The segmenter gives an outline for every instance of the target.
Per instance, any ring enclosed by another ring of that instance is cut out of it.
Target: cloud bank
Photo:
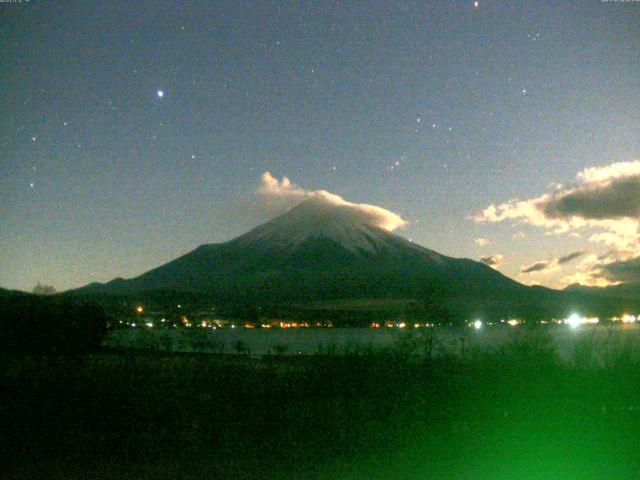
[[[344,209],[350,213],[356,221],[379,227],[389,231],[405,226],[409,224],[397,214],[375,205],[353,203],[345,200],[339,196],[323,190],[309,191],[301,188],[291,182],[286,176],[279,180],[273,176],[267,171],[262,175],[260,185],[257,191],[265,210],[272,215],[283,213],[304,201],[313,198]]]
[[[586,235],[588,242],[608,246],[609,252],[595,262],[589,258],[591,271],[582,271],[568,279],[594,285],[627,281],[636,278],[625,269],[634,269],[627,262],[637,259],[640,264],[640,159],[598,167],[587,168],[577,174],[575,184],[567,186],[558,185],[555,191],[527,200],[512,200],[498,205],[492,204],[471,218],[478,223],[490,223],[508,221],[516,225],[527,224],[545,229],[547,234],[555,235],[566,234],[576,237]],[[521,273],[541,272],[565,263],[564,257],[551,261],[541,261],[522,268]]]
[[[640,175],[636,175],[597,182],[595,185],[587,184],[583,187],[552,197],[540,204],[540,208],[546,217],[552,219],[565,219],[575,217],[582,218],[586,220],[598,220],[636,218],[640,217]]]
[[[599,273],[608,280],[615,283],[624,282],[640,282],[640,256],[629,260],[619,261],[613,262],[599,266],[598,274]]]
[[[514,200],[498,205],[490,205],[478,214],[472,217],[477,223],[511,221],[515,224],[527,224],[547,229],[549,233],[556,234],[572,232],[589,227],[599,231],[591,237],[590,241],[611,245],[624,249],[638,249],[638,228],[640,216],[640,160],[629,162],[622,162],[602,167],[588,168],[577,174],[577,185],[523,201]]]

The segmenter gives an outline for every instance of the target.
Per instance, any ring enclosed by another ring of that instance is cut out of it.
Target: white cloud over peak
[[[355,220],[380,227],[392,232],[409,224],[397,214],[376,205],[352,203],[337,195],[324,190],[308,191],[294,184],[286,176],[279,180],[266,171],[261,177],[261,181],[257,193],[263,202],[262,206],[272,215],[283,213],[288,210],[308,199],[315,199],[343,209],[353,216]]]

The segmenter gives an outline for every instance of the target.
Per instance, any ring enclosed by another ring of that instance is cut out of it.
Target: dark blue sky
[[[521,275],[522,266],[576,252],[599,253],[599,246],[581,235],[547,235],[543,228],[504,223],[477,223],[469,219],[489,205],[541,196],[554,182],[572,183],[583,169],[640,159],[640,2],[479,1],[444,2],[209,2],[90,2],[37,1],[0,4],[0,286],[29,290],[38,280],[63,289],[119,276],[132,277],[205,243],[226,241],[264,220],[250,205],[265,170],[310,190],[325,189],[352,201],[378,205],[398,213],[412,224],[398,233],[444,254],[474,258],[502,254],[501,271],[520,280],[557,285],[573,263],[539,279]]]

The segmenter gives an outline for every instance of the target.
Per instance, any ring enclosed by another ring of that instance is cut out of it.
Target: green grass
[[[0,401],[3,478],[188,478],[429,479],[640,479],[640,365],[630,356],[627,362],[587,367],[560,363],[543,342],[520,343],[492,352],[470,352],[465,359],[443,358],[427,362],[399,352],[357,352],[353,356],[281,357],[254,359],[244,357],[125,352],[49,357],[6,355],[1,358],[0,378],[9,391]]]

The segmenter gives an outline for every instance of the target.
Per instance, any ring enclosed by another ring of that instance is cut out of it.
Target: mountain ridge
[[[628,298],[635,299],[640,298],[640,283],[636,282],[632,283],[624,283],[615,285],[611,285],[603,287],[587,286],[580,284],[572,284],[564,288],[564,291],[571,292],[577,292],[604,297],[613,298]]]

